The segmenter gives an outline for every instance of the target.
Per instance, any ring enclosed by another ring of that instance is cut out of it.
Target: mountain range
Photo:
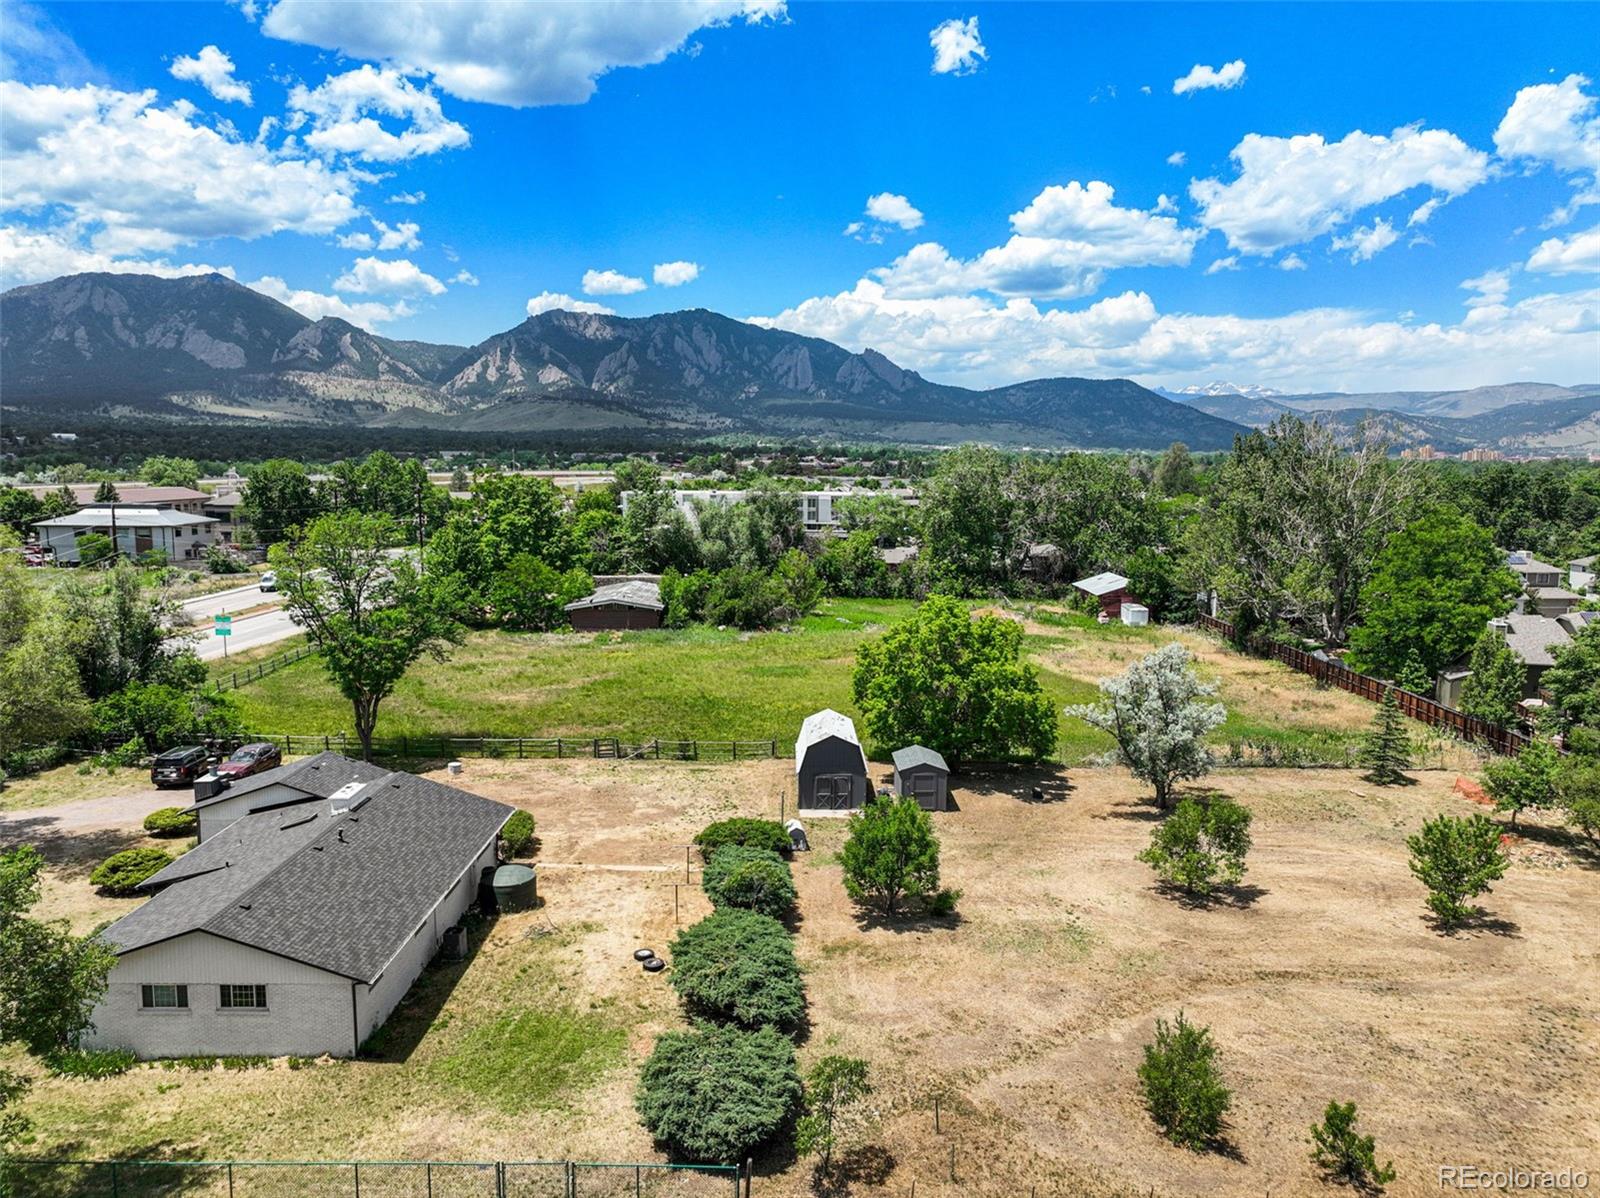
[[[933,383],[870,349],[856,354],[827,341],[694,310],[637,318],[559,311],[543,312],[472,347],[389,340],[332,317],[315,320],[218,274],[169,279],[141,275],[83,274],[14,289],[0,296],[0,387],[6,404],[18,409],[442,428],[471,431],[676,430],[688,437],[728,433],[797,435],[933,444],[979,441],[1017,446],[1160,449],[1178,439],[1197,449],[1226,449],[1243,427],[1121,379],[1046,378],[982,391]]]
[[[827,341],[694,310],[634,318],[556,310],[543,312],[472,347],[382,338],[334,316],[316,320],[219,274],[175,278],[81,273],[0,294],[0,401],[12,409],[40,412],[500,432],[666,431],[690,438],[722,434],[802,436],[939,445],[970,441],[1051,448],[1160,449],[1178,439],[1198,450],[1226,449],[1237,435],[1291,412],[1352,432],[1363,422],[1379,424],[1399,445],[1432,444],[1443,453],[1484,445],[1510,451],[1568,452],[1600,447],[1600,385],[1507,384],[1461,391],[1285,394],[1263,386],[1222,382],[1153,391],[1126,379],[1044,378],[981,391],[936,383],[870,349],[855,353]]]

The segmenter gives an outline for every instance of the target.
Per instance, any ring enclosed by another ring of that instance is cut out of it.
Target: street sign
[[[214,622],[214,632],[216,636],[226,638],[232,636],[232,616],[228,614],[218,614],[213,616]],[[224,639],[224,653],[227,657],[228,640]]]
[[[232,632],[231,626],[225,625],[218,625],[215,629],[215,635],[223,637],[231,636]]]
[[[228,614],[218,614],[213,617],[214,621],[217,625],[229,625],[232,621],[232,616]]]

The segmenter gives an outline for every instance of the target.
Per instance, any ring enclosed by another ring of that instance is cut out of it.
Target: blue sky
[[[699,306],[881,351],[935,379],[981,386],[1048,374],[1123,375],[1169,386],[1221,378],[1294,390],[1461,386],[1526,379],[1600,381],[1600,53],[1600,8],[1590,5],[783,4],[780,0],[661,0],[654,4],[340,3],[334,0],[57,5],[4,2],[0,41],[0,271],[7,286],[80,270],[223,270],[313,316],[339,314],[387,335],[474,344],[542,307],[588,305],[630,315]]]

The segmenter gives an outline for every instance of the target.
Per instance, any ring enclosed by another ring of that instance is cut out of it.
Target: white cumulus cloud
[[[1565,239],[1551,238],[1544,241],[1532,252],[1524,267],[1529,271],[1562,275],[1567,274],[1600,272],[1600,225],[1587,231],[1575,234]]]
[[[127,92],[90,85],[75,88],[4,81],[0,83],[0,175],[7,181],[0,191],[0,211],[34,212],[52,207],[68,215],[74,231],[94,249],[115,255],[170,250],[177,245],[222,237],[255,238],[285,231],[329,235],[360,215],[354,197],[364,178],[329,164],[243,140],[234,132],[201,122],[194,106],[182,101],[159,107],[154,90]]]
[[[625,275],[617,271],[609,269],[602,271],[591,269],[585,272],[582,279],[582,290],[587,295],[625,295],[637,293],[646,289],[647,285],[642,278]]]
[[[1172,94],[1179,95],[1203,89],[1231,89],[1241,85],[1245,79],[1246,65],[1242,59],[1225,63],[1220,69],[1203,64],[1195,64],[1187,74],[1175,80],[1172,85]]]
[[[1307,263],[1298,253],[1290,253],[1282,258],[1275,264],[1278,269],[1285,271],[1303,271],[1307,269]]]
[[[526,311],[529,316],[535,316],[548,311],[559,310],[602,315],[615,315],[613,310],[598,303],[576,298],[564,293],[545,291],[527,300]]]
[[[283,279],[275,276],[263,276],[245,285],[294,309],[314,321],[330,316],[342,319],[370,331],[380,325],[413,315],[415,310],[403,300],[392,304],[375,301],[360,301],[352,303],[336,295],[289,287]]]
[[[595,92],[598,78],[617,68],[656,65],[681,48],[696,31],[740,22],[751,25],[783,18],[784,0],[659,0],[645,5],[622,0],[587,0],[580,4],[503,3],[498,0],[458,0],[448,4],[427,0],[388,0],[371,19],[355,19],[351,6],[341,0],[278,0],[266,14],[261,29],[270,36],[339,51],[351,57],[395,64],[412,73],[429,73],[441,89],[458,98],[516,107],[583,103]]]
[[[1239,260],[1236,255],[1230,255],[1213,260],[1205,269],[1204,274],[1211,275],[1228,271],[1235,271],[1240,269]]]
[[[89,272],[149,274],[168,278],[202,274],[219,273],[231,278],[235,273],[232,267],[197,263],[174,263],[165,259],[125,258],[86,248],[73,240],[45,230],[7,225],[0,227],[0,288],[44,281],[64,275]]]
[[[476,275],[465,269],[461,269],[449,281],[454,284],[477,287],[481,281]]]
[[[1531,168],[1547,163],[1559,172],[1577,176],[1570,181],[1575,189],[1572,200],[1552,213],[1548,224],[1566,223],[1582,206],[1600,203],[1600,117],[1596,97],[1585,92],[1590,78],[1574,73],[1555,84],[1540,84],[1521,89],[1493,135],[1497,152],[1507,160],[1520,161]]]
[[[235,65],[230,56],[214,45],[206,45],[194,56],[179,56],[171,65],[169,74],[180,80],[197,82],[214,97],[225,102],[239,102],[249,107],[252,103],[252,93],[250,85],[234,78]]]
[[[336,291],[370,294],[402,296],[438,295],[446,290],[445,285],[435,277],[423,271],[408,259],[383,260],[369,256],[356,259],[349,269],[335,280],[333,285]]]
[[[1238,176],[1228,183],[1216,178],[1194,180],[1189,194],[1200,205],[1202,223],[1223,233],[1231,249],[1262,256],[1331,232],[1361,210],[1424,185],[1447,198],[1462,194],[1488,178],[1488,154],[1474,149],[1450,132],[1407,126],[1387,136],[1354,131],[1338,142],[1328,142],[1318,133],[1284,138],[1248,133],[1231,152]]]
[[[894,225],[905,231],[912,231],[924,224],[924,215],[905,196],[887,192],[883,192],[869,197],[865,206],[865,212],[868,217],[881,223]]]
[[[693,281],[699,276],[701,269],[698,263],[681,260],[656,264],[653,270],[653,279],[656,284],[667,287],[676,287]]]
[[[366,66],[328,77],[314,89],[298,83],[289,93],[290,128],[309,126],[303,136],[304,144],[322,154],[348,154],[367,161],[395,162],[468,145],[471,138],[464,126],[445,117],[438,97],[427,87],[418,87],[396,69]],[[400,122],[398,131],[384,127],[379,117]]]
[[[1331,242],[1331,248],[1338,251],[1349,250],[1351,263],[1367,261],[1396,241],[1399,235],[1388,220],[1379,217],[1372,225],[1354,229],[1347,235],[1334,238]]]
[[[952,18],[937,25],[929,32],[929,42],[934,52],[932,73],[962,75],[974,72],[989,55],[980,37],[978,17],[974,16],[964,20]]]
[[[426,199],[426,193],[422,191],[410,192],[403,191],[386,197],[388,203],[400,205],[418,205],[424,203]]]

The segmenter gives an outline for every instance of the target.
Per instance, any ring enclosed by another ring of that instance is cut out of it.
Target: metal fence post
[[[229,1198],[233,1198],[234,1191],[233,1165],[230,1161],[227,1168],[228,1188]]]
[[[353,1165],[354,1175],[354,1198],[360,1198],[360,1165],[357,1163]]]
[[[116,1162],[112,1161],[109,1166],[110,1170],[111,1186],[112,1198],[120,1198],[118,1172]]]

